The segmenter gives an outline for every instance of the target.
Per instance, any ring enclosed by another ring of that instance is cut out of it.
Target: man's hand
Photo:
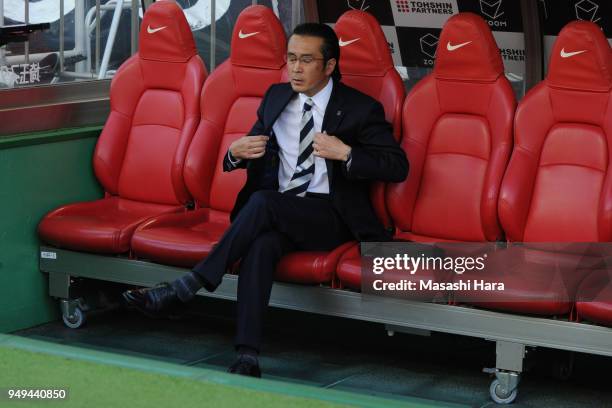
[[[268,136],[259,135],[257,136],[244,136],[238,139],[231,144],[229,150],[232,156],[236,159],[255,159],[264,156],[266,144],[269,138]]]
[[[327,159],[336,160],[347,161],[351,148],[335,136],[317,132],[314,137],[313,144],[314,155],[320,157]]]

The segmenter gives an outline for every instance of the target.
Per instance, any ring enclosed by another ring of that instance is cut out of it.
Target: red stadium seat
[[[542,315],[568,314],[572,309],[577,288],[587,271],[597,260],[589,256],[589,251],[562,250],[546,251],[537,243],[557,242],[576,243],[612,241],[612,172],[609,165],[612,155],[612,104],[610,92],[612,85],[612,64],[609,44],[598,25],[588,22],[577,21],[569,24],[561,31],[552,51],[547,78],[531,90],[520,103],[516,113],[514,150],[503,181],[499,204],[500,219],[509,241],[532,243],[526,249],[509,248],[525,260],[516,268],[493,268],[487,270],[487,280],[504,282],[510,290],[503,294],[503,302],[498,293],[481,293],[478,304],[490,308]],[[503,252],[495,255],[506,256]]]
[[[113,79],[110,93],[111,111],[97,144],[93,160],[95,174],[105,190],[105,198],[92,202],[72,204],[56,209],[44,217],[38,228],[40,238],[50,244],[69,249],[105,253],[123,253],[129,250],[131,236],[137,225],[151,217],[163,213],[182,211],[191,198],[183,179],[183,167],[186,153],[199,120],[199,95],[207,73],[204,65],[197,52],[191,31],[181,9],[174,2],[155,2],[147,11],[143,19],[139,42],[140,50],[120,67]]]
[[[271,9],[263,6],[252,6],[245,9],[238,18],[233,31],[230,58],[218,67],[210,76],[204,86],[201,97],[201,121],[187,155],[184,172],[185,183],[195,199],[197,210],[185,213],[164,215],[150,220],[139,227],[132,238],[132,250],[139,257],[166,264],[191,267],[207,255],[229,225],[229,216],[239,190],[244,183],[246,175],[244,171],[222,172],[222,163],[225,153],[233,141],[249,132],[256,119],[256,112],[262,98],[269,86],[282,81],[285,70],[286,38],[282,25]],[[259,33],[243,38],[239,35],[241,31],[245,33]]]
[[[367,94],[377,100],[383,105],[387,121],[392,124],[395,138],[399,141],[401,133],[401,110],[405,95],[405,88],[400,76],[394,67],[388,44],[379,23],[374,16],[366,12],[355,10],[351,10],[343,13],[335,25],[334,29],[339,39],[341,52],[340,65],[342,76],[342,82]]]
[[[577,292],[576,301],[576,307],[578,318],[605,325],[612,326],[612,270],[597,270],[587,276],[582,282]]]
[[[404,104],[402,145],[410,161],[410,172],[405,182],[388,185],[386,193],[387,206],[396,229],[395,239],[422,242],[495,241],[503,237],[497,214],[497,201],[502,177],[512,147],[512,123],[516,102],[511,86],[505,77],[500,53],[486,21],[473,13],[461,13],[450,18],[443,28],[437,52],[437,58],[433,73],[422,80],[411,90]],[[352,254],[346,254],[337,271],[338,276],[343,284],[358,290],[361,280],[357,247]]]
[[[399,74],[395,68],[387,42],[378,22],[371,14],[362,11],[352,10],[343,14],[338,20],[334,28],[338,36],[341,47],[341,64],[342,82],[367,94],[380,102],[385,110],[386,120],[392,124],[394,136],[397,141],[401,139],[402,123],[402,107],[405,97],[405,87]],[[374,207],[379,218],[387,228],[393,227],[385,203],[385,183],[373,183],[371,195]],[[375,47],[370,46],[375,43]]]
[[[340,42],[340,68],[342,75],[342,81],[381,102],[385,111],[387,121],[392,123],[396,140],[400,140],[401,128],[401,109],[405,94],[403,82],[394,67],[388,44],[377,20],[370,14],[362,11],[352,10],[343,14],[338,20],[334,27]],[[340,256],[356,243],[350,243],[341,246],[330,252],[297,252],[289,254],[281,259],[277,268],[276,279],[304,283],[322,283],[332,281]],[[378,216],[387,227],[391,225],[384,201],[384,183],[373,183],[371,192],[372,202]]]

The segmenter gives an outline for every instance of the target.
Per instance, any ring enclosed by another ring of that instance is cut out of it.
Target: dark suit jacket
[[[383,241],[391,238],[391,231],[386,231],[376,216],[369,198],[369,186],[371,181],[398,182],[403,181],[408,175],[408,162],[404,152],[393,138],[391,125],[386,122],[382,105],[373,98],[336,81],[324,117],[322,128],[330,135],[334,135],[352,148],[352,161],[348,171],[344,162],[333,160],[326,160],[331,200],[334,206],[357,240],[362,241]],[[278,170],[279,166],[278,147],[272,128],[274,123],[295,93],[288,82],[271,86],[265,95],[257,113],[257,121],[248,135],[270,135],[264,156],[253,160],[243,160],[235,167],[230,163],[226,153],[223,165],[224,171],[231,171],[237,168],[247,168],[247,181],[238,196],[231,217],[232,221],[253,192],[264,189],[278,190]]]

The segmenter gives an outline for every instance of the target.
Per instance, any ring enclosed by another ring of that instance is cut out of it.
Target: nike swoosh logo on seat
[[[149,26],[148,24],[147,31],[149,34],[153,34],[166,28],[167,28],[167,26],[163,26],[158,28],[154,28],[154,29]]]
[[[261,32],[244,33],[240,30],[238,35],[240,39],[244,39],[255,35],[260,33]]]
[[[559,55],[563,58],[569,58],[573,56],[581,54],[585,52],[587,52],[587,50],[583,50],[572,52],[565,52],[564,48],[563,47]]]
[[[473,42],[471,41],[469,41],[462,43],[454,45],[452,45],[450,41],[448,42],[447,43],[447,50],[452,52],[471,43]]]
[[[352,40],[347,41],[343,41],[341,37],[339,40],[339,46],[342,47],[347,46],[359,40],[361,38],[357,38]]]

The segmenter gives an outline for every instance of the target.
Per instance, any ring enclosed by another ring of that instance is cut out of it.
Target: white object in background
[[[123,5],[123,0],[116,0],[115,8],[111,25],[103,56],[103,57],[98,76],[98,79],[103,79],[106,77],[106,73],[108,65],[114,44],[121,16]]]
[[[29,23],[34,24],[58,21],[60,19],[59,10],[59,0],[41,0],[41,1],[29,3]],[[4,17],[19,22],[25,22],[25,0],[4,0]],[[70,14],[75,7],[75,0],[65,0],[64,7],[64,15]]]
[[[210,25],[211,23],[211,17],[210,0],[200,0],[191,7],[183,9],[186,18],[192,31],[200,30]],[[231,0],[216,0],[215,14],[217,22],[228,11]],[[140,16],[142,19],[142,8],[140,11]]]
[[[20,77],[6,66],[0,66],[0,84],[4,84],[5,86],[9,88],[13,88]]]
[[[409,73],[408,75],[407,67],[403,66],[395,66],[396,71],[398,72],[402,80],[405,81],[409,80],[410,78]]]
[[[200,30],[210,25],[211,23],[211,19],[210,0],[200,0],[195,4],[188,8],[184,9],[184,12],[192,31]],[[228,10],[230,5],[230,0],[216,0],[215,14],[217,22]]]
[[[511,82],[521,82],[524,80],[523,76],[514,73],[508,72],[506,72],[505,75],[507,79]]]

